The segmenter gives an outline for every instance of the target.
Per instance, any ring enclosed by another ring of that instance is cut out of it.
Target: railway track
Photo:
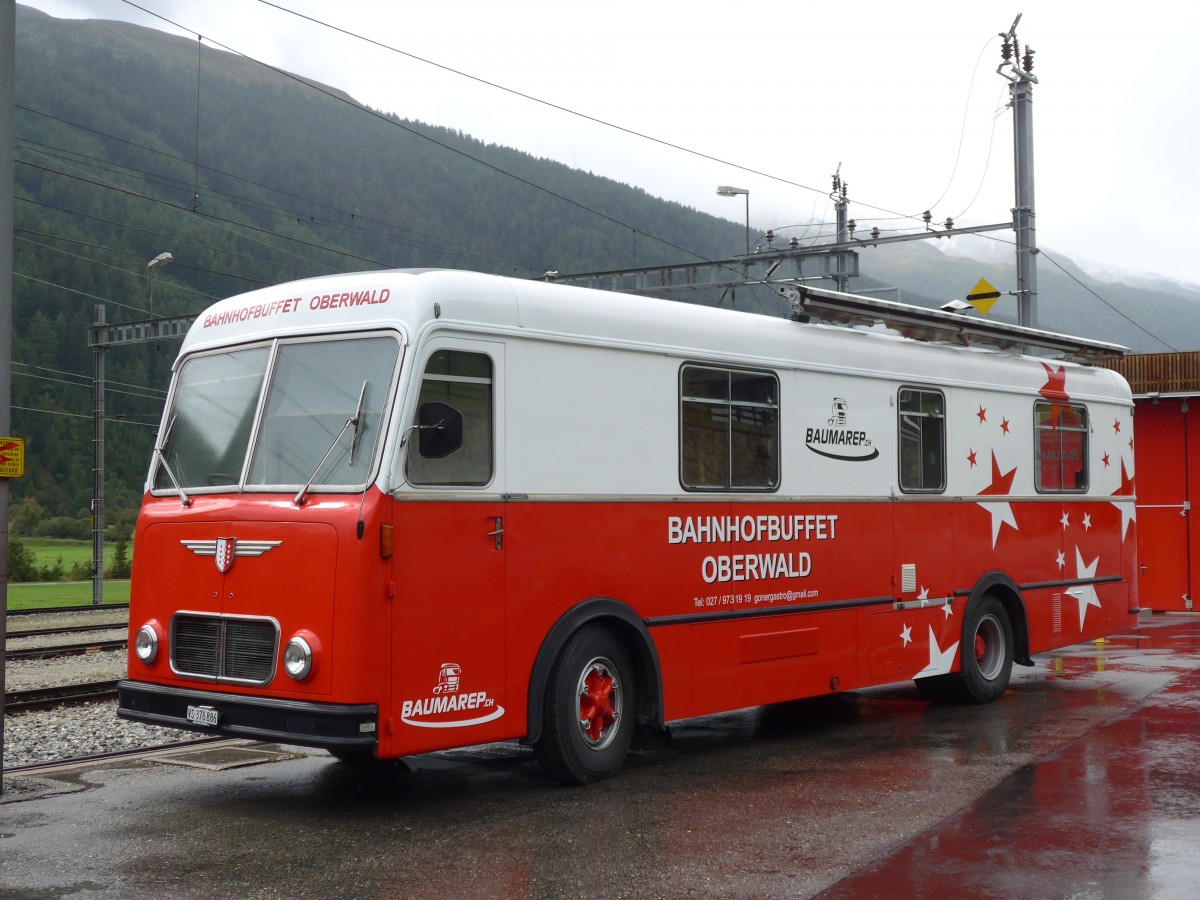
[[[118,680],[109,680],[78,684],[73,684],[13,691],[4,693],[6,715],[14,713],[53,708],[66,705],[73,705],[116,698]]]
[[[124,637],[117,639],[94,640],[83,642],[42,647],[11,649],[6,649],[5,655],[7,660],[35,660],[86,654],[88,653],[124,649],[127,645],[127,639]],[[92,631],[101,630],[93,627]]]
[[[93,612],[128,610],[129,603],[111,604],[80,606],[52,607],[38,608],[26,608],[7,611],[7,617],[14,618],[36,615],[47,615],[73,613],[81,614]]]
[[[6,636],[8,640],[31,637],[42,637],[52,635],[82,633],[106,630],[124,629],[126,624],[97,624],[15,630],[8,630]]]

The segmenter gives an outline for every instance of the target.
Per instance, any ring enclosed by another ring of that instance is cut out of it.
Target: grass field
[[[90,606],[92,599],[92,582],[53,582],[9,583],[7,609],[11,610],[68,606]],[[106,580],[104,584],[104,604],[129,603],[130,584],[128,580]]]
[[[86,565],[90,563],[92,556],[91,541],[44,538],[21,538],[24,545],[35,554],[37,567],[52,566],[61,557],[65,569],[69,571],[73,564],[78,563]],[[107,542],[105,546],[105,567],[111,565],[115,549],[115,543]],[[132,556],[132,545],[128,551]]]
[[[89,581],[10,583],[8,587],[8,610],[81,605],[91,605],[93,584]],[[92,557],[92,550],[90,541],[42,538],[27,538],[22,541],[36,556],[36,565],[52,567],[61,557],[64,569],[69,572],[74,563],[89,565]],[[126,603],[129,599],[129,580],[105,580],[104,603]],[[110,542],[105,545],[105,566],[111,565],[116,545]]]

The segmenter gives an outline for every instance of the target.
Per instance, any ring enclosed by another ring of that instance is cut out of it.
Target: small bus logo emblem
[[[215,544],[215,562],[217,570],[222,574],[226,573],[231,569],[236,557],[236,538],[217,538]]]

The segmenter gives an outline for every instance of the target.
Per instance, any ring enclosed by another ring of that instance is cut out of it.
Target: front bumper
[[[334,704],[259,697],[188,689],[122,680],[118,685],[119,697],[118,716],[123,719],[214,735],[264,740],[337,750],[373,750],[378,742],[378,706],[374,704]],[[218,723],[212,726],[196,724],[188,719],[188,706],[215,709]]]

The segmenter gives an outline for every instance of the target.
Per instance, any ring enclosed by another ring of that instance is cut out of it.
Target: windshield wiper
[[[349,464],[352,466],[359,435],[366,389],[368,385],[368,381],[364,379],[355,412],[345,423],[304,485],[292,501],[298,506],[302,506],[308,492],[315,478],[341,440],[347,429],[353,426],[354,430],[350,450],[350,459]]]
[[[368,385],[368,381],[364,380],[360,392],[354,416],[352,420],[354,425],[354,430],[352,434],[348,465],[350,467],[354,467],[354,461],[361,431],[361,420],[366,391]]]
[[[179,495],[182,505],[186,507],[192,505],[192,500],[183,489],[167,462],[164,452],[165,447],[171,431],[178,416],[173,416],[164,431],[159,442],[155,445],[153,452],[160,465],[167,473],[173,486]]]

